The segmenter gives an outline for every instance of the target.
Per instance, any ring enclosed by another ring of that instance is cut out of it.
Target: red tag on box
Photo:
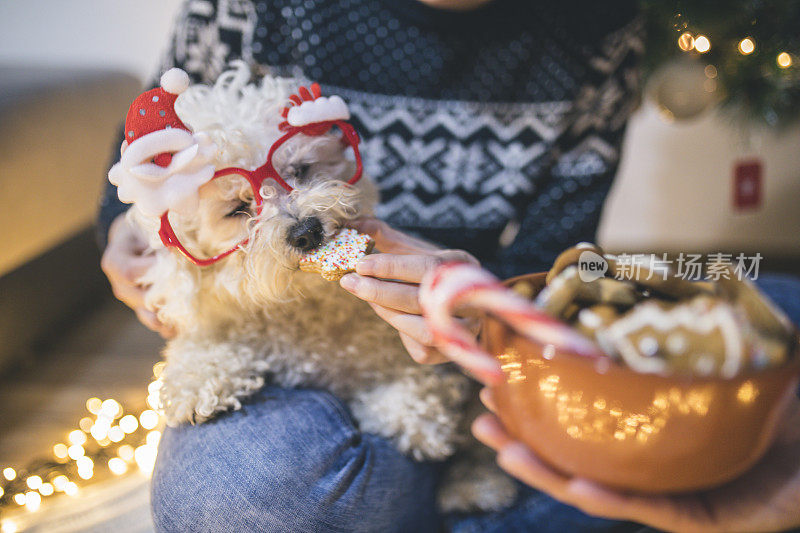
[[[762,186],[763,166],[760,160],[756,159],[737,162],[734,167],[733,194],[733,202],[735,210],[747,210],[756,209],[761,206],[762,196]]]

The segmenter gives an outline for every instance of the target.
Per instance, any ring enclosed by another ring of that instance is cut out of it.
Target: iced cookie
[[[630,367],[639,372],[673,372],[698,375],[718,375],[729,379],[747,366],[753,340],[748,327],[738,312],[728,303],[712,297],[699,296],[693,299],[678,303],[670,303],[653,300],[638,305],[608,326],[600,329],[596,333],[598,341],[608,352],[618,355]]]
[[[546,278],[546,283],[549,284],[561,273],[570,266],[578,264],[581,256],[584,252],[590,251],[601,257],[605,256],[603,250],[599,247],[591,243],[586,242],[582,242],[566,250],[559,255],[554,263],[553,267],[548,272]]]
[[[302,271],[320,274],[325,279],[331,281],[337,281],[347,273],[355,271],[355,266],[361,258],[371,252],[375,242],[367,235],[362,234],[353,229],[343,229],[332,239],[324,245],[306,254],[300,259],[299,267]]]
[[[591,304],[609,304],[624,307],[630,307],[637,303],[639,299],[635,285],[629,282],[619,281],[612,278],[600,278],[593,281],[583,283],[576,296],[581,302]]]
[[[554,318],[562,318],[564,312],[569,306],[575,302],[576,296],[584,282],[580,279],[577,266],[571,265],[566,268],[551,280],[547,285],[538,295],[535,300],[535,305]]]

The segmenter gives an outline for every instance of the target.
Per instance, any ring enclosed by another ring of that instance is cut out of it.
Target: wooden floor
[[[34,358],[32,364],[0,377],[0,468],[23,466],[31,460],[51,453],[52,445],[64,441],[67,433],[76,428],[79,420],[88,414],[85,407],[86,399],[95,396],[101,399],[114,398],[127,407],[138,410],[145,406],[146,388],[151,378],[153,364],[159,360],[159,353],[163,342],[160,337],[140,325],[134,314],[121,304],[110,299],[79,321],[67,334],[50,342],[50,346]]]

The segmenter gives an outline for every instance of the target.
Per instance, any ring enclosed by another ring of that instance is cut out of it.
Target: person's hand
[[[421,364],[436,364],[449,361],[446,357],[433,347],[433,337],[422,316],[419,301],[419,283],[428,271],[445,262],[460,261],[478,264],[477,260],[465,251],[457,250],[442,250],[431,244],[403,233],[374,218],[367,218],[351,223],[353,228],[372,237],[379,253],[366,256],[356,265],[356,273],[347,274],[339,281],[342,287],[368,303],[379,316],[399,331],[401,340],[412,358]]]
[[[147,252],[147,243],[145,237],[127,221],[123,213],[117,217],[110,226],[108,237],[108,243],[101,260],[101,268],[108,278],[115,297],[130,307],[145,326],[167,338],[174,336],[174,331],[160,322],[153,311],[145,307],[144,298],[147,287],[140,284],[136,281],[155,263],[155,256]]]
[[[778,531],[800,526],[800,402],[794,400],[790,407],[776,442],[763,459],[743,476],[717,489],[689,494],[670,496],[650,496],[626,494],[597,484],[583,478],[565,476],[548,467],[528,447],[509,436],[498,419],[492,414],[485,414],[475,420],[472,427],[473,434],[482,442],[498,452],[497,462],[507,472],[521,481],[589,514],[612,519],[628,520],[671,531],[694,532]],[[485,388],[480,397],[491,411],[495,409],[489,390]]]

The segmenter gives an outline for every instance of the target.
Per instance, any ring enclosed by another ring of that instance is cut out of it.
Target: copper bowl
[[[493,318],[485,318],[482,336],[483,347],[500,360],[506,380],[493,389],[499,417],[512,435],[526,444],[546,463],[565,474],[579,476],[619,489],[648,493],[671,493],[709,488],[727,482],[747,470],[763,455],[772,442],[785,408],[795,393],[800,373],[800,356],[782,367],[744,374],[731,379],[666,376],[637,373],[630,369],[607,361],[600,365],[594,360],[540,345],[520,336],[504,324]],[[525,279],[539,291],[545,284],[545,272],[511,279],[506,284]]]

